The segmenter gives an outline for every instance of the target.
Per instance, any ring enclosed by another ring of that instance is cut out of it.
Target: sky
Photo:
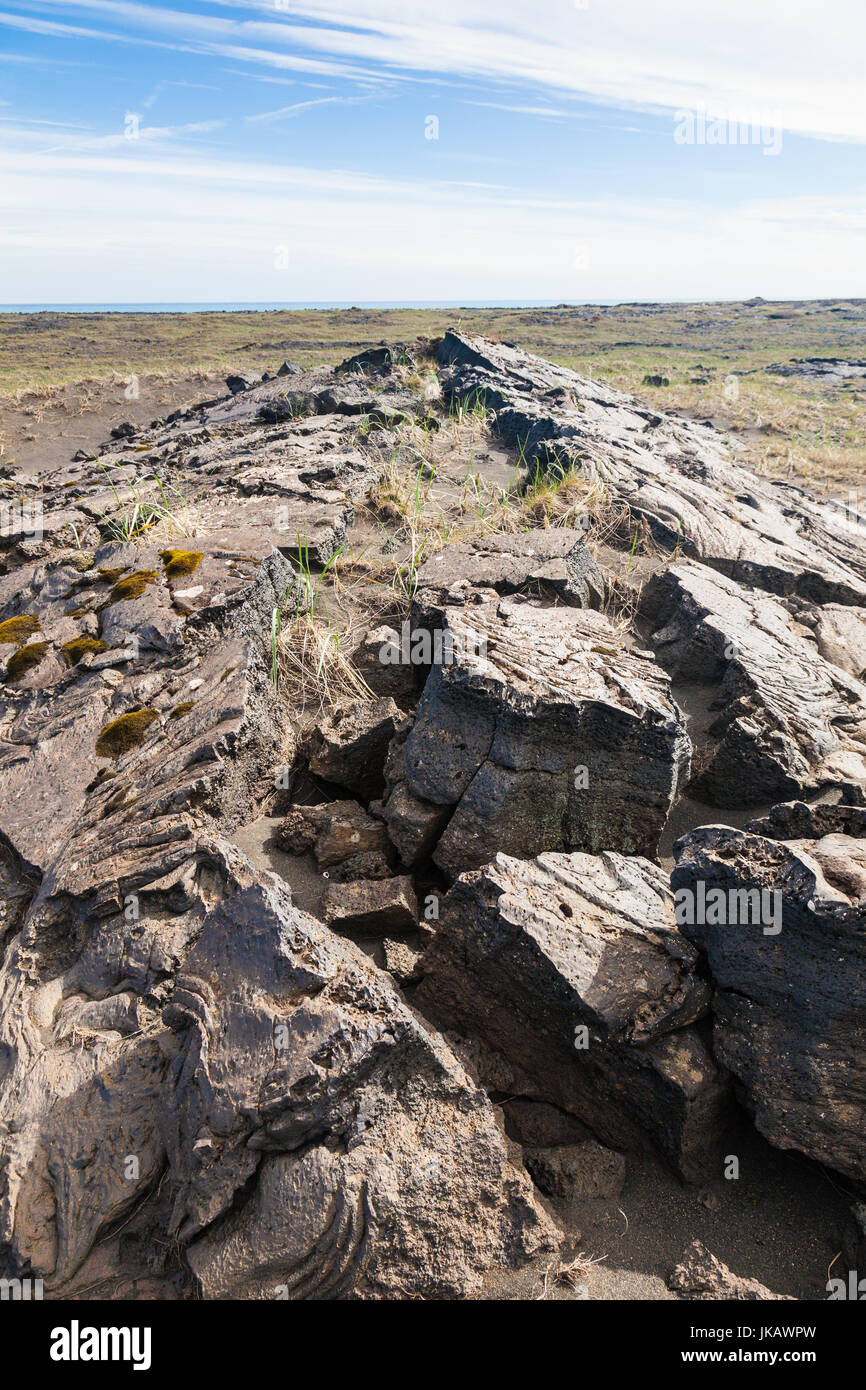
[[[0,0],[0,303],[375,301],[596,302],[866,296],[866,4],[860,0],[490,0],[184,0],[163,4],[121,0]]]

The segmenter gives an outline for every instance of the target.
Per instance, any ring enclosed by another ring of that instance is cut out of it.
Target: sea
[[[153,313],[252,312],[298,310],[337,310],[360,309],[392,310],[401,309],[479,309],[577,307],[548,300],[439,301],[352,301],[227,302],[159,303],[36,303],[0,304],[0,313],[15,313],[30,314],[47,312],[88,314],[99,313]]]

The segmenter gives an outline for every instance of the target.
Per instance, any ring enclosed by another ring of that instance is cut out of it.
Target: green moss
[[[0,643],[13,643],[17,646],[21,647],[37,632],[41,630],[41,623],[38,615],[26,614],[19,617],[9,619],[0,624]]]
[[[193,708],[196,702],[189,700],[180,703],[170,711],[169,718],[174,719],[181,718]]]
[[[64,657],[70,666],[76,666],[84,655],[90,652],[101,652],[109,649],[106,643],[91,636],[84,634],[61,645],[60,649]]]
[[[159,711],[153,708],[145,708],[119,717],[106,725],[101,731],[96,742],[96,752],[99,757],[117,758],[126,752],[142,743],[151,724],[159,718]]]
[[[157,581],[159,577],[156,571],[148,570],[141,570],[132,573],[115,583],[107,598],[105,607],[119,601],[129,601],[140,597],[148,585]]]
[[[49,648],[49,643],[44,641],[29,644],[22,646],[12,655],[7,663],[5,675],[8,682],[13,682],[41,663]]]
[[[198,567],[203,557],[202,553],[180,549],[167,549],[160,552],[160,557],[164,563],[166,577],[178,577],[192,574]]]

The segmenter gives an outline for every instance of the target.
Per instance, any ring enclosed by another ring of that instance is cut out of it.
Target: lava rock
[[[713,1046],[718,1061],[736,1076],[758,1129],[776,1147],[797,1149],[846,1176],[862,1180],[866,1175],[866,959],[866,840],[838,833],[821,834],[821,838],[776,839],[722,826],[696,828],[677,842],[672,884],[683,908],[680,931],[704,951],[715,983]],[[829,813],[850,811],[862,818],[862,808],[809,808],[823,829]],[[723,911],[695,910],[700,894],[707,903],[711,892],[717,893]],[[783,832],[805,827],[787,822]]]
[[[690,1178],[708,1170],[721,1139],[727,1100],[725,1083],[690,1024],[707,1013],[709,985],[697,972],[698,955],[676,928],[671,894],[664,874],[649,861],[617,855],[547,854],[530,863],[499,854],[487,868],[460,876],[444,900],[436,935],[423,960],[424,977],[417,994],[420,1003],[500,1052],[522,1075],[521,1091],[556,1106],[585,1123],[604,1144],[631,1150],[655,1146],[675,1169]]]
[[[790,1300],[791,1296],[774,1293],[754,1279],[741,1277],[735,1274],[699,1240],[694,1240],[684,1253],[680,1263],[674,1269],[668,1279],[668,1287],[685,1299],[749,1301]]]
[[[620,1195],[625,1182],[626,1166],[624,1156],[589,1140],[578,1144],[524,1149],[524,1162],[535,1183],[547,1196],[566,1202],[589,1198],[613,1198]]]
[[[325,891],[322,902],[322,914],[327,925],[346,930],[382,935],[411,931],[417,927],[419,910],[411,878],[403,876],[382,880],[361,881],[330,885]]]

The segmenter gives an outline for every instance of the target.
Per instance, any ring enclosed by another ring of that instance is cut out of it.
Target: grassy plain
[[[645,398],[660,410],[674,410],[712,421],[740,439],[748,463],[758,472],[792,477],[821,491],[861,493],[866,485],[866,378],[835,385],[766,373],[766,366],[812,357],[866,360],[866,300],[768,302],[484,309],[251,311],[178,314],[0,314],[0,422],[6,462],[13,458],[22,422],[100,412],[107,393],[122,400],[122,385],[134,374],[157,386],[160,402],[195,394],[195,387],[236,370],[274,370],[286,356],[304,365],[336,361],[370,344],[439,336],[449,325],[502,338]],[[643,384],[646,376],[666,377],[668,385]]]

